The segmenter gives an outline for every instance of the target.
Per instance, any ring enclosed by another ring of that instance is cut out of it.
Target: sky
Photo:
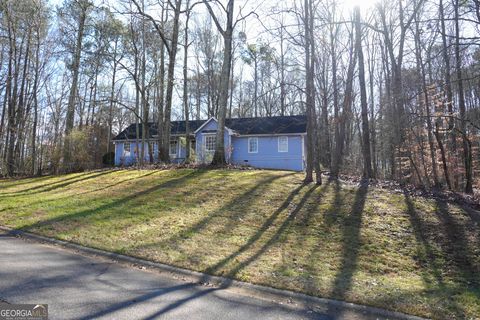
[[[258,16],[252,15],[237,26],[237,32],[242,31],[246,33],[247,43],[254,43],[261,40],[266,42],[279,51],[279,46],[278,42],[272,40],[273,38],[268,29],[272,29],[279,24],[273,17],[273,11],[278,12],[284,7],[290,7],[295,3],[301,4],[304,0],[235,0],[236,14],[238,19],[240,12],[239,8],[242,8],[241,12],[244,16],[253,11],[257,12]],[[349,12],[356,6],[360,6],[362,12],[362,16],[367,17],[379,0],[338,0],[339,4],[344,16],[349,16]],[[97,5],[107,5],[114,10],[121,11],[125,6],[126,0],[94,0]],[[199,21],[203,21],[203,17],[209,16],[204,4],[195,5],[195,15]],[[242,76],[243,80],[249,80],[253,79],[253,69],[249,66],[245,64]],[[177,76],[180,82],[183,54],[183,49],[178,51]],[[290,13],[283,15],[286,17],[284,23],[288,25],[296,24],[296,16]],[[63,0],[48,0],[54,6],[63,4]],[[155,10],[155,6],[148,12],[153,16],[158,16],[159,10]],[[157,3],[165,0],[145,0],[146,3]],[[238,63],[235,68],[237,74],[240,72]],[[468,30],[464,30],[464,34],[468,36],[471,32]],[[124,19],[128,19],[128,15],[123,15]],[[201,0],[191,0],[192,3]],[[193,50],[190,55],[194,56]],[[227,0],[222,0],[225,4]],[[211,28],[216,28],[213,24]],[[474,34],[476,30],[471,30]]]

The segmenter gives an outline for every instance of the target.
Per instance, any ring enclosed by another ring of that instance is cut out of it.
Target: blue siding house
[[[258,168],[300,171],[304,170],[306,157],[305,150],[306,116],[280,116],[278,117],[248,118],[238,118],[226,119],[224,136],[226,157],[229,164],[246,165]],[[215,148],[218,123],[214,117],[207,120],[189,121],[191,153],[192,160],[198,163],[209,163],[212,159]],[[141,145],[137,145],[136,125],[132,124],[113,139],[115,146],[115,164],[118,166],[135,164],[141,150]],[[185,121],[171,121],[170,158],[172,162],[180,163],[185,161],[186,151]],[[147,163],[150,158],[148,144],[150,144],[154,161],[158,159],[157,137],[157,125],[149,122],[148,136],[143,157]],[[143,132],[140,124],[137,132]]]

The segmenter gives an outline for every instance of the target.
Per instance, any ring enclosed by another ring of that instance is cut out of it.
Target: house
[[[306,116],[279,116],[275,117],[245,118],[233,118],[225,120],[225,151],[227,162],[239,165],[247,165],[258,168],[279,169],[298,171],[304,170],[306,157],[305,142],[307,122]],[[215,148],[218,123],[214,117],[207,120],[197,120],[189,121],[192,160],[198,163],[209,163],[212,159]],[[137,160],[137,152],[141,152],[141,146],[137,146],[137,124],[132,124],[113,139],[115,146],[115,165],[131,165]],[[170,157],[172,162],[179,163],[184,162],[186,153],[185,121],[171,121]],[[156,123],[149,123],[147,143],[151,144],[154,159],[156,160],[158,156],[157,140],[158,136]],[[145,161],[149,161],[149,147],[145,145]],[[142,125],[139,123],[138,132],[142,133]]]

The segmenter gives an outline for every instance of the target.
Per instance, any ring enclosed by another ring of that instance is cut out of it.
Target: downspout
[[[304,139],[305,137],[305,133],[304,133],[301,135],[302,139],[302,171],[306,170],[305,169],[305,163],[306,159],[305,152],[305,143]]]
[[[232,135],[230,131],[228,131],[229,133],[229,141],[228,152],[228,156],[227,163],[231,164],[232,163],[231,159],[232,161],[232,150],[233,152],[232,145]]]

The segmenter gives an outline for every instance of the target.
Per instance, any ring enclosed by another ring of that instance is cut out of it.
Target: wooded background
[[[329,171],[334,178],[340,174],[361,175],[368,178],[390,179],[427,187],[445,188],[470,193],[479,186],[480,72],[480,0],[382,0],[359,8],[334,0],[251,1],[241,0],[119,0],[113,1],[67,0],[62,3],[42,0],[0,0],[0,176],[38,175],[102,167],[112,161],[112,137],[131,123],[156,122],[161,130],[158,140],[160,161],[168,162],[169,126],[171,120],[206,119],[213,116],[222,124],[227,117],[252,117],[303,114],[308,116],[307,150],[315,156],[308,158],[306,180],[321,179],[320,170]],[[214,163],[223,163],[223,134],[219,133]],[[137,134],[142,141],[147,136],[144,131]]]

